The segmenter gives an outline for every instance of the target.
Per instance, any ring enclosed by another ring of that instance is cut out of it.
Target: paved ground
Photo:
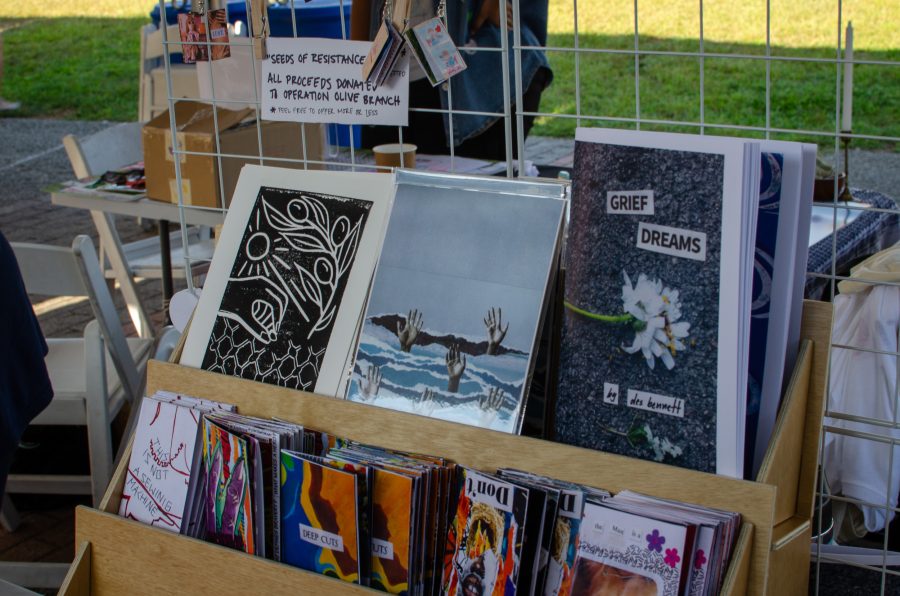
[[[78,234],[86,233],[95,236],[89,216],[83,211],[51,206],[48,192],[42,190],[51,184],[71,177],[71,170],[60,142],[64,134],[86,135],[106,127],[109,123],[0,118],[0,230],[9,240],[36,242],[65,246]],[[0,560],[69,560],[73,551],[73,506],[85,500],[61,497],[39,498],[17,496],[14,500],[23,513],[22,527],[12,535],[0,529]],[[874,189],[894,197],[900,197],[900,154],[856,151],[851,152],[851,185]],[[38,297],[41,324],[47,336],[78,336],[90,317],[87,305],[56,309],[42,308]],[[533,137],[526,143],[526,159],[543,164],[571,166],[574,143],[568,140]],[[871,593],[861,586],[872,586],[876,592],[880,587],[880,574],[849,568],[831,566],[823,574],[830,584],[836,573],[862,591],[845,593]],[[34,448],[19,459],[39,461],[58,457],[58,451],[46,451],[49,443],[38,433],[29,438]],[[161,305],[160,284],[154,280],[141,283],[140,290],[149,305]],[[125,242],[147,235],[134,221],[120,220],[119,230]],[[84,441],[77,431],[67,430],[72,445]],[[152,316],[158,325],[163,316],[158,306]],[[71,449],[73,458],[77,456],[79,448]],[[895,586],[888,582],[888,593]]]
[[[89,215],[83,211],[52,206],[48,193],[42,190],[51,184],[72,178],[72,172],[60,140],[65,134],[86,135],[108,126],[105,122],[78,122],[0,118],[0,231],[11,241],[34,242],[67,246],[77,234],[96,235]],[[12,495],[13,500],[21,515],[21,526],[12,534],[0,529],[0,561],[70,561],[74,551],[74,505],[89,504],[89,499],[69,496],[42,496]],[[78,466],[86,467],[86,440],[83,429],[76,427],[33,427],[28,430],[24,439],[29,448],[18,451],[15,466],[31,472],[51,461],[51,466],[38,471],[49,473],[87,473],[77,470]],[[92,316],[86,303],[59,308],[39,297],[33,297],[44,334],[49,337],[78,337]],[[157,307],[151,317],[159,327],[162,320],[160,283],[154,280],[141,282],[139,288],[148,305]],[[134,221],[120,220],[118,228],[125,242],[147,235]],[[124,327],[131,330],[130,322],[125,318],[121,300],[116,293]],[[65,445],[64,453],[60,453],[59,445]]]
[[[874,190],[892,197],[900,203],[900,153],[852,149],[849,156],[850,168],[850,186]],[[560,166],[571,166],[574,148],[574,140],[543,137],[531,137],[526,142],[525,158],[536,163]],[[834,150],[822,150],[819,156],[827,163],[832,163]]]

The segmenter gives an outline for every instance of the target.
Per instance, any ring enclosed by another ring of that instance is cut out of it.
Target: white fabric
[[[897,506],[897,497],[900,490],[900,447],[895,447],[891,458],[891,445],[878,441],[828,432],[826,436],[824,459],[825,470],[832,492],[881,506],[861,506],[868,531],[880,531],[893,517],[893,512],[886,516],[884,505]],[[898,356],[832,347],[829,410],[836,412],[890,422],[900,421],[900,414],[896,419]],[[900,287],[883,285],[855,284],[834,299],[835,313],[832,343],[896,354],[898,350],[898,332],[900,328]],[[876,256],[854,269],[853,276],[880,281],[887,281],[900,275],[897,265],[900,248],[895,247]],[[900,431],[876,425],[826,418],[826,425],[900,440]]]

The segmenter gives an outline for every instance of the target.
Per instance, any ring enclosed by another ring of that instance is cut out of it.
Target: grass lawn
[[[137,113],[139,29],[146,21],[154,0],[7,0],[0,5],[0,29],[4,31],[5,74],[0,91],[5,98],[23,102],[19,115],[87,119],[133,120]],[[890,65],[857,65],[855,69],[854,133],[900,137],[900,3],[895,0],[843,0],[843,19],[854,22],[856,59],[896,62]],[[778,128],[834,132],[837,67],[832,63],[777,61],[771,63],[770,126]],[[763,60],[706,57],[703,72],[703,117],[706,123],[748,126],[766,126],[766,67]],[[645,55],[638,61],[641,118],[694,123],[701,118],[699,58]],[[771,43],[773,56],[834,59],[838,35],[837,0],[771,0]],[[581,115],[634,119],[637,112],[634,56],[614,53],[585,53],[579,58]],[[704,51],[765,56],[766,23],[765,2],[748,3],[731,0],[704,0]],[[639,47],[644,50],[698,52],[699,15],[696,2],[641,0],[639,7]],[[634,0],[579,2],[579,43],[581,48],[634,50]],[[543,95],[542,113],[576,115],[575,56],[569,51],[550,51],[548,55],[555,74],[554,84]],[[549,46],[569,49],[574,45],[572,0],[550,0]],[[533,134],[571,136],[577,123],[574,118],[539,117]],[[894,149],[895,143],[872,140],[861,145]],[[805,138],[828,145],[834,141],[821,137]],[[656,128],[693,131],[697,128],[668,126]],[[596,125],[618,125],[605,120]]]

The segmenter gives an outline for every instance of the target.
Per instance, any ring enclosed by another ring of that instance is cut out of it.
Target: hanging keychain
[[[461,56],[447,29],[446,22],[446,0],[440,0],[436,17],[424,21],[406,30],[405,36],[429,81],[433,86],[437,86],[465,69],[466,65]]]
[[[384,4],[381,17],[382,21],[371,48],[363,64],[362,75],[367,82],[377,88],[385,81],[392,70],[397,59],[400,55],[404,44],[403,37],[397,25],[397,17],[393,0],[387,0]]]

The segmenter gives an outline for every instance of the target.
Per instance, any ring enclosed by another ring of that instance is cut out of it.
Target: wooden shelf
[[[744,522],[722,594],[766,594],[775,525],[778,496],[792,491],[793,515],[797,503],[809,503],[794,471],[817,460],[817,453],[789,453],[781,446],[768,465],[773,484],[732,479],[645,461],[388,410],[372,406],[285,389],[167,363],[150,362],[146,391],[167,390],[236,404],[240,413],[262,417],[275,416],[360,441],[394,449],[439,454],[467,466],[492,471],[500,467],[512,467],[614,491],[626,489],[742,513]],[[76,515],[76,541],[80,553],[60,594],[162,593],[196,591],[225,594],[270,592],[341,593],[357,592],[363,588],[123,519],[116,515],[128,461],[127,455],[119,464],[99,511],[79,506]],[[789,394],[780,418],[775,446],[780,435],[800,433],[806,450],[813,429],[800,427],[816,422],[816,414],[808,413],[823,402],[811,389],[825,384],[809,378],[823,372],[812,347],[830,334],[830,305],[807,303],[806,312],[812,313],[804,329],[804,343],[790,387],[792,391],[809,393],[796,400]],[[822,426],[820,409],[815,432]]]

